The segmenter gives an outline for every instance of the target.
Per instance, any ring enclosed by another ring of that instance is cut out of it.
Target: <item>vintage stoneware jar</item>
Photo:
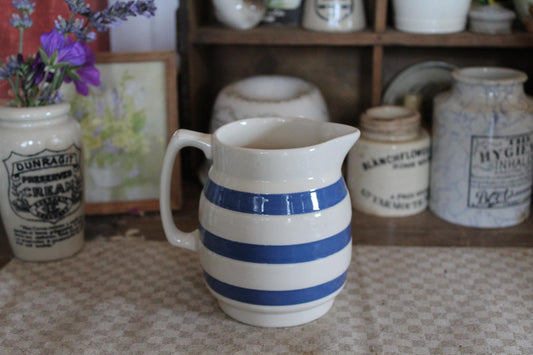
[[[353,207],[358,210],[370,214],[381,216],[396,217],[412,215],[420,212],[426,209],[427,204],[429,177],[430,139],[428,134],[420,125],[421,118],[418,111],[404,107],[387,105],[371,108],[362,114],[359,123],[362,134],[360,140],[351,150],[348,157],[347,172],[347,181],[350,192]]]
[[[40,107],[20,108],[0,106],[0,158],[3,164],[0,168],[1,214],[10,245],[16,257],[30,261],[46,261],[64,258],[73,255],[82,248],[84,240],[83,158],[82,151],[82,141],[79,124],[70,116],[70,104],[64,103]]]
[[[341,167],[346,154],[359,136],[359,130],[350,126],[298,118],[275,118],[271,117],[240,120],[221,127],[212,135],[178,129],[169,144],[162,169],[160,202],[163,227],[170,244],[198,251],[207,287],[218,300],[221,307],[228,315],[242,322],[259,326],[291,326],[308,322],[325,314],[344,285],[351,258],[351,213],[350,198],[341,173]],[[199,218],[200,228],[192,233],[182,233],[174,225],[170,208],[169,190],[173,161],[178,151],[187,146],[197,147],[213,160],[208,179],[200,198]]]
[[[304,3],[303,12],[302,27],[309,30],[328,32],[345,32],[358,31],[364,29],[366,25],[366,20],[364,4],[363,0],[306,0]]]
[[[530,210],[533,161],[532,139],[533,131],[533,101],[524,93],[523,84],[527,79],[526,74],[517,70],[495,67],[471,67],[453,71],[454,84],[451,90],[436,97],[434,104],[432,157],[430,187],[430,209],[438,216],[450,222],[473,227],[502,227],[515,225],[523,221],[529,216]]]

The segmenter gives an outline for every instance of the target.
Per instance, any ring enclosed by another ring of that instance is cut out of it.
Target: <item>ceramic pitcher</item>
[[[217,299],[223,311],[236,320],[258,326],[293,326],[311,321],[325,314],[344,285],[351,256],[351,212],[350,199],[341,171],[341,165],[347,153],[360,135],[357,129],[346,125],[314,121],[301,118],[278,118],[271,117],[240,120],[221,127],[211,135],[182,129],[176,132],[170,142],[164,160],[161,178],[160,204],[163,227],[168,241],[173,245],[198,251],[207,287]],[[172,166],[177,153],[186,146],[199,148],[213,161],[208,180],[200,196],[199,229],[191,233],[183,233],[174,225],[170,207],[170,191]]]

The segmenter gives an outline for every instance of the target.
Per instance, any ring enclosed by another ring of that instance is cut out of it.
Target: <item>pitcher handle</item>
[[[172,245],[192,250],[197,252],[199,239],[199,233],[198,229],[188,233],[181,231],[175,224],[173,219],[170,200],[172,172],[176,156],[181,149],[188,146],[197,148],[203,151],[207,159],[211,159],[211,135],[197,132],[185,129],[179,129],[173,135],[169,143],[164,157],[160,181],[160,210],[163,228],[166,238]]]

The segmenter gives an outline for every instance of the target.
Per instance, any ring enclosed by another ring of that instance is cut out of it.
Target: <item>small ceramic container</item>
[[[491,5],[487,6],[478,6],[469,11],[470,31],[479,33],[496,34],[502,34],[511,33],[512,23],[516,16],[516,14],[512,11],[496,5]]]
[[[45,106],[33,107],[16,107],[0,106],[0,159],[3,163],[0,167],[0,188],[2,199],[0,203],[0,212],[8,240],[16,257],[28,261],[52,261],[72,256],[84,246],[85,207],[84,198],[84,158],[82,150],[82,136],[79,125],[70,114],[70,104],[62,103]]]
[[[366,25],[366,21],[364,5],[362,0],[307,0],[304,5],[302,27],[309,30],[328,32],[350,32],[364,29]]]
[[[398,30],[413,33],[451,33],[463,31],[466,28],[467,16],[471,1],[466,0],[393,0],[394,18],[395,26]]]
[[[265,13],[267,8],[266,5],[266,0],[211,0],[215,11],[215,18],[226,26],[234,29],[245,30],[250,29],[259,24]]]
[[[216,98],[210,124],[210,132],[213,132],[222,125],[234,121],[251,117],[273,116],[307,118],[320,121],[329,121],[329,116],[327,106],[320,90],[313,84],[297,77],[277,75],[263,75],[251,77],[232,83],[221,90]]]
[[[399,106],[380,106],[369,109],[361,115],[360,126],[362,134],[360,140],[351,150],[348,157],[347,172],[347,180],[354,209],[377,216],[398,217],[416,214],[426,209],[428,201],[430,142],[429,134],[420,127],[420,114],[415,110]]]

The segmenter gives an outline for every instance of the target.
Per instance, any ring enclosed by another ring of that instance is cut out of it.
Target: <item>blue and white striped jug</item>
[[[198,251],[208,289],[217,299],[223,311],[236,320],[258,326],[293,326],[314,320],[325,314],[333,306],[334,297],[342,290],[351,258],[351,207],[350,198],[340,169],[346,154],[361,134],[356,128],[345,125],[298,118],[271,118],[245,119],[224,125],[211,135],[182,129],[176,132],[170,142],[164,160],[161,178],[160,205],[163,226],[167,239],[173,245]],[[180,149],[189,146],[198,147],[213,162],[208,179],[200,198],[199,229],[191,233],[183,233],[174,224],[170,207],[171,175],[175,158]]]

